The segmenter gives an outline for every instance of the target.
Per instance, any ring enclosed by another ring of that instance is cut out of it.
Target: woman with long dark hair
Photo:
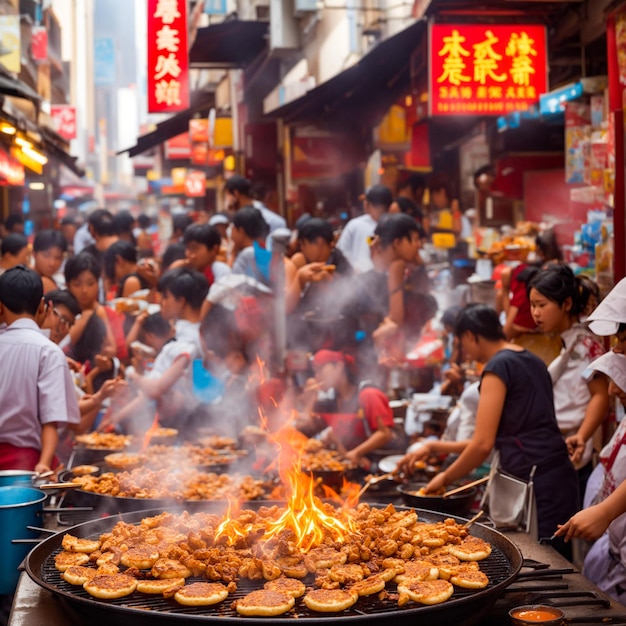
[[[474,435],[456,461],[444,471],[433,478],[426,488],[427,492],[434,492],[467,475],[484,461],[494,447],[500,454],[500,464],[503,470],[523,480],[529,479],[532,468],[536,466],[534,478],[539,536],[550,537],[561,523],[578,510],[578,480],[556,421],[550,375],[540,359],[521,347],[506,341],[496,311],[484,305],[471,305],[463,310],[457,319],[455,331],[464,354],[469,359],[486,363],[481,378],[480,397],[477,411]],[[561,543],[554,546],[566,553],[568,547]]]
[[[590,376],[588,366],[605,352],[601,341],[585,326],[580,323],[579,318],[585,309],[591,293],[590,288],[565,265],[553,264],[535,274],[528,286],[528,293],[533,319],[542,332],[559,336],[563,346],[561,353],[548,367],[552,380],[556,419],[560,430],[567,444],[571,459],[579,473],[581,497],[584,492],[587,480],[592,470],[593,435],[607,415],[609,405],[608,380],[601,372],[593,372]]]

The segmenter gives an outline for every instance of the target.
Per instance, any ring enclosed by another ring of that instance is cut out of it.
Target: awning
[[[70,155],[65,149],[64,145],[65,141],[54,131],[48,128],[41,126],[38,131],[41,133],[43,146],[48,155],[56,159],[79,177],[85,176],[85,170],[77,165],[77,157]]]
[[[137,140],[136,145],[117,152],[118,155],[128,152],[129,156],[133,157],[146,151],[162,143],[171,138],[188,131],[190,119],[197,115],[208,115],[209,111],[214,105],[215,100],[213,92],[196,92],[191,94],[191,107],[172,116],[156,125],[156,130],[141,136]]]
[[[419,21],[399,33],[381,42],[354,65],[329,80],[314,88],[299,98],[267,113],[265,117],[271,119],[281,118],[285,123],[315,123],[329,127],[341,127],[377,123],[387,110],[410,85],[410,68],[411,54],[422,42],[427,30],[427,22]]]
[[[37,92],[24,82],[14,78],[8,74],[0,71],[0,93],[14,97],[26,99],[32,102],[37,106],[40,104],[41,98]]]
[[[265,49],[269,26],[269,22],[232,20],[198,29],[196,39],[190,50],[189,59],[191,66],[196,68],[207,67],[242,67],[247,65]]]
[[[68,201],[92,196],[95,190],[95,186],[93,182],[76,174],[72,169],[61,163],[59,170],[59,185],[61,193],[61,199]]]

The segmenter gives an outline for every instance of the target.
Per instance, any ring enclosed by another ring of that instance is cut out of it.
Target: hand
[[[398,462],[397,471],[411,477],[416,469],[416,464],[420,461],[425,461],[432,456],[431,448],[429,442],[425,442],[418,449],[406,455]]]
[[[39,462],[35,465],[34,470],[37,473],[42,473],[47,472],[51,470],[50,466],[44,463]]]
[[[150,288],[154,288],[157,286],[159,278],[159,272],[156,263],[152,262],[137,266],[137,272],[141,278],[143,278]]]
[[[436,493],[444,489],[447,485],[447,479],[445,471],[438,474],[426,485],[425,490],[425,494],[432,493]]]
[[[74,372],[78,372],[83,368],[82,364],[71,358],[70,357],[66,357],[66,359],[69,369]]]
[[[107,372],[113,370],[113,363],[112,358],[98,353],[95,357],[95,364],[100,372]]]
[[[298,280],[300,285],[303,286],[310,282],[318,282],[332,278],[332,272],[325,270],[326,264],[321,262],[320,262],[306,264],[298,270],[297,273]]]
[[[456,363],[452,363],[449,368],[449,369],[444,372],[444,378],[451,383],[459,383],[463,381],[464,377],[464,373],[462,368]]]
[[[578,537],[588,541],[593,541],[600,537],[607,529],[611,521],[609,516],[604,515],[602,504],[599,504],[580,511],[564,524],[558,526],[555,536],[563,536],[566,542],[575,537]]]
[[[582,458],[586,445],[586,441],[578,434],[566,438],[565,442],[567,446],[569,456],[572,463],[578,463]]]
[[[380,342],[384,342],[390,339],[396,335],[399,329],[398,324],[393,321],[388,317],[385,317],[383,321],[379,325],[373,333],[373,338],[376,343]]]
[[[133,324],[134,327],[141,328],[146,319],[148,318],[149,314],[147,310],[142,310],[144,311],[139,312],[135,318]]]

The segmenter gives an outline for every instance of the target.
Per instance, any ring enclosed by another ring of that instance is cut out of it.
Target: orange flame
[[[315,481],[312,476],[300,472],[299,463],[295,463],[287,478],[291,492],[288,498],[286,511],[275,522],[271,523],[265,537],[267,539],[277,536],[287,529],[295,535],[294,543],[305,553],[315,546],[322,545],[329,536],[334,541],[341,542],[348,533],[354,531],[355,527],[354,521],[345,510],[341,511],[325,505],[319,498],[314,495]]]
[[[265,369],[265,363],[259,355],[257,353],[256,358],[256,360],[257,366],[259,370],[259,386],[264,384],[266,382]]]
[[[145,433],[141,450],[142,453],[145,452],[149,445],[152,438],[156,432],[159,427],[159,421],[158,414],[155,415],[153,422],[150,428]]]

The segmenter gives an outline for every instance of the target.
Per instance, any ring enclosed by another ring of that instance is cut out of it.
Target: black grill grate
[[[257,581],[240,580],[236,591],[230,594],[224,602],[210,607],[189,607],[178,604],[175,600],[136,592],[130,596],[117,600],[102,601],[89,595],[81,587],[67,584],[54,566],[54,556],[61,550],[57,549],[44,562],[41,571],[42,580],[59,591],[76,597],[107,606],[116,605],[121,607],[146,610],[172,614],[195,615],[200,619],[222,617],[241,617],[232,606],[233,601],[242,598],[251,591],[261,588],[261,583]],[[383,601],[374,596],[361,597],[353,607],[341,613],[332,615],[353,616],[392,613],[396,613],[409,609],[414,609],[419,606],[413,603],[398,608],[397,602],[388,599]],[[494,547],[489,558],[480,562],[480,568],[490,578],[489,589],[507,579],[511,573],[511,565],[505,555],[498,549]],[[309,610],[299,598],[293,610],[275,619],[296,619],[319,620],[324,618],[320,614]],[[486,590],[466,590],[455,587],[454,594],[450,601],[475,595]],[[385,589],[392,593],[396,592],[396,585],[390,581]],[[308,587],[312,587],[314,578],[310,577],[304,580]],[[190,578],[189,582],[204,580],[199,578]]]

